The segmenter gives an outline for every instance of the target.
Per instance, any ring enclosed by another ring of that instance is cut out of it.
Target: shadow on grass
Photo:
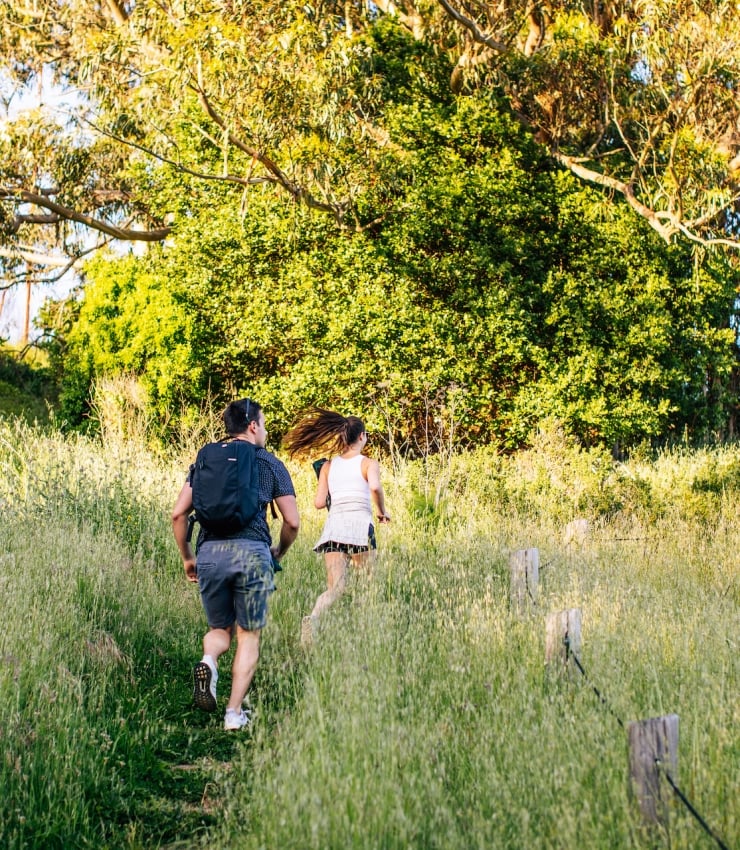
[[[219,822],[232,772],[232,761],[238,757],[240,781],[244,782],[244,767],[250,765],[254,731],[224,732],[223,711],[231,683],[230,668],[233,650],[222,657],[220,667],[218,710],[212,713],[201,712],[192,705],[192,684],[193,648],[189,646],[187,653],[175,644],[162,648],[136,672],[136,692],[117,709],[126,716],[127,733],[119,754],[126,763],[125,783],[96,804],[96,814],[105,827],[105,846],[115,850],[119,848],[166,848],[212,846],[211,833]],[[302,687],[302,656],[299,652],[284,653],[281,648],[268,645],[261,659],[250,694],[252,704],[257,706],[255,724],[266,724],[269,733],[294,706]]]

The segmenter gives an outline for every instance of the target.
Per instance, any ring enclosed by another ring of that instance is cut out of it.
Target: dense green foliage
[[[731,250],[738,248],[739,117],[740,29],[735,0],[653,0],[649,3],[603,0],[597,4],[551,0],[542,8],[526,0],[440,0],[324,0],[320,2],[253,0],[139,0],[135,2],[68,0],[6,0],[0,7],[0,52],[9,59],[0,77],[8,117],[0,137],[0,263],[15,278],[38,274],[22,265],[55,262],[38,251],[45,244],[72,258],[106,235],[125,241],[162,241],[168,237],[170,219],[149,192],[152,165],[166,161],[174,173],[246,187],[266,180],[296,202],[351,224],[364,206],[362,195],[385,181],[384,160],[398,143],[387,107],[411,92],[405,80],[412,65],[426,93],[485,98],[493,92],[563,168],[642,218],[667,242],[674,238]],[[71,97],[59,109],[17,110],[13,95],[41,84]],[[402,213],[405,206],[386,193],[387,209]]]
[[[21,416],[31,423],[35,421],[47,422],[50,410],[56,406],[57,389],[54,376],[49,368],[40,364],[19,359],[17,353],[9,349],[0,348],[0,416],[13,417]]]
[[[736,760],[737,631],[740,465],[738,450],[672,451],[616,464],[604,449],[584,449],[554,428],[539,431],[532,450],[505,457],[490,450],[442,455],[383,469],[392,524],[381,529],[379,562],[370,581],[355,581],[324,622],[311,654],[298,648],[300,620],[324,585],[323,569],[311,549],[322,518],[311,506],[315,479],[309,465],[291,465],[303,520],[302,533],[283,563],[250,699],[257,719],[245,735],[225,735],[220,719],[192,709],[190,672],[205,624],[196,588],[185,581],[167,518],[191,453],[164,461],[130,438],[100,441],[0,420],[0,588],[7,603],[0,643],[0,845],[11,850],[87,847],[138,850],[161,847],[412,848],[539,847],[649,850],[656,840],[642,831],[627,788],[627,742],[611,711],[626,722],[674,712],[681,717],[677,784],[728,846],[736,846],[740,825],[733,795]],[[609,704],[605,708],[584,680],[549,680],[543,672],[545,614],[573,607],[583,610],[582,663]],[[518,616],[508,605],[508,554],[523,546],[539,546],[542,566],[538,607]],[[670,805],[670,847],[694,850],[714,845],[683,806]],[[592,522],[586,541],[565,543],[562,526],[577,515]],[[229,656],[221,664],[219,705],[229,687]]]
[[[453,99],[436,86],[418,46],[384,26],[378,32],[385,61],[375,69],[389,88],[385,117],[396,143],[382,166],[385,177],[358,199],[363,228],[349,233],[331,220],[285,204],[270,190],[252,189],[238,200],[224,188],[183,181],[177,193],[151,182],[163,208],[176,204],[181,223],[169,243],[139,256],[98,258],[86,266],[84,298],[72,307],[72,321],[57,343],[56,359],[63,373],[62,417],[70,423],[84,422],[94,378],[122,372],[139,376],[164,431],[199,407],[204,397],[222,403],[235,394],[251,394],[270,410],[276,432],[282,433],[302,408],[314,403],[362,413],[390,441],[415,453],[428,449],[434,415],[455,423],[458,440],[520,446],[543,417],[554,416],[586,442],[625,446],[689,430],[694,439],[723,434],[738,402],[722,391],[736,365],[737,351],[729,324],[738,275],[713,273],[712,258],[698,264],[685,247],[666,247],[644,223],[561,174],[493,98]],[[391,190],[395,205],[386,217],[383,210]]]

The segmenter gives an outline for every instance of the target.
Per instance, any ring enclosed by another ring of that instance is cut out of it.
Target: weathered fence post
[[[659,782],[661,768],[674,778],[677,772],[678,737],[679,721],[678,715],[672,714],[666,716],[628,723],[627,730],[629,745],[629,765],[632,790],[636,798],[642,815],[647,824],[651,826],[660,825],[667,830],[668,818],[667,795],[661,794],[661,788],[668,789],[668,784]]]
[[[535,548],[529,548],[515,551],[511,553],[509,561],[511,575],[510,590],[510,602],[512,609],[518,612],[522,612],[531,604],[536,604],[538,592],[539,574],[539,550]]]
[[[581,609],[568,609],[562,611],[549,614],[546,619],[546,631],[545,662],[547,669],[556,672],[565,670],[571,653],[579,656],[581,647]],[[571,665],[571,672],[576,669]]]
[[[580,518],[571,521],[565,527],[563,534],[563,546],[566,547],[573,545],[578,546],[583,546],[590,534],[590,524],[588,519]]]

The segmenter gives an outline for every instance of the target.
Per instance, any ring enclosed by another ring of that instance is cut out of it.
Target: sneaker
[[[218,677],[217,671],[204,661],[200,661],[193,668],[194,692],[193,698],[195,706],[204,711],[214,712],[217,706],[216,697],[216,685]]]
[[[237,711],[233,709],[227,709],[225,713],[224,722],[224,729],[227,731],[232,731],[241,729],[250,724],[251,719],[249,714],[243,710]]]

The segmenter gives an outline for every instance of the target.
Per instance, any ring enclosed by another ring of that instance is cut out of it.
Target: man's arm
[[[178,497],[172,513],[172,524],[174,536],[180,553],[187,578],[191,582],[197,582],[196,565],[196,560],[190,544],[187,539],[188,525],[188,517],[193,508],[192,491],[190,483],[186,481]]]
[[[292,494],[278,497],[274,500],[281,515],[282,521],[278,546],[272,548],[272,553],[278,561],[290,547],[296,538],[300,527],[300,522],[296,499]]]

